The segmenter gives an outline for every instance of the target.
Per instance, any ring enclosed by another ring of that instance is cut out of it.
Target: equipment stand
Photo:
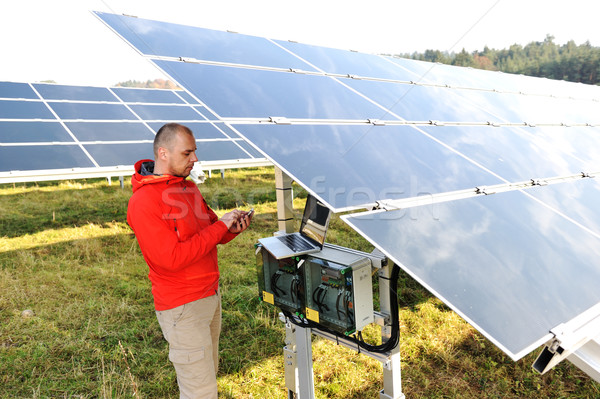
[[[286,323],[286,335],[284,351],[285,382],[288,390],[288,399],[315,399],[314,387],[311,338],[313,333],[353,349],[356,349],[355,345],[341,338],[331,336],[321,331],[294,325],[281,314],[280,319]],[[405,399],[401,389],[400,356],[399,347],[397,346],[392,350],[384,354],[360,351],[364,354],[382,362],[383,368],[384,389],[380,392],[379,399]],[[290,233],[294,231],[293,199],[291,178],[280,169],[275,167],[278,225],[279,233]],[[389,281],[393,264],[389,261],[386,266],[380,268],[379,272],[380,280],[380,323],[382,327],[382,339],[387,340],[391,334],[391,327],[384,322],[385,317],[390,315]],[[395,297],[390,300],[397,300]]]

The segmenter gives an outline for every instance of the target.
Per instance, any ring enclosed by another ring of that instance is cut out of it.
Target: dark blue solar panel
[[[252,158],[237,145],[231,141],[214,141],[212,142],[201,142],[197,143],[197,149],[196,154],[200,162],[205,161],[213,161],[228,160],[245,159]]]
[[[598,200],[600,197],[600,183],[597,177],[590,179],[584,179],[573,182],[569,184],[554,184],[542,187],[537,187],[527,190],[527,193],[542,201],[591,231],[596,235],[600,235],[600,214],[598,204]]]
[[[156,65],[165,70],[222,117],[259,117],[282,116],[296,118],[333,118],[356,119],[379,118],[384,112],[380,108],[328,77],[248,69],[224,67],[155,60]]]
[[[194,106],[194,110],[195,109],[201,114],[209,120],[213,121],[217,121],[221,119],[215,114],[215,113],[208,109],[204,106]]]
[[[219,123],[215,124],[215,126],[226,135],[229,137],[235,138],[239,138],[240,137],[237,132],[232,129],[227,125],[223,123]]]
[[[409,126],[307,125],[235,125],[237,130],[292,176],[333,207],[340,209],[367,204],[382,199],[403,198],[471,188],[481,185],[498,184],[502,181]]]
[[[93,101],[118,102],[118,100],[107,88],[99,87],[76,86],[72,86],[49,84],[34,84],[35,88],[45,100],[58,100],[81,101]]]
[[[198,101],[196,100],[189,94],[185,91],[178,90],[178,91],[174,92],[183,99],[186,103],[191,104],[198,104]]]
[[[39,98],[29,85],[25,83],[11,82],[0,82],[0,98],[14,98],[33,99],[37,99]]]
[[[132,104],[130,106],[131,110],[137,114],[141,119],[146,120],[179,121],[177,120],[202,120],[206,119],[191,106],[160,105],[138,105]]]
[[[456,91],[451,89],[408,84],[362,80],[345,80],[348,85],[390,111],[391,113],[382,112],[374,118],[381,119],[397,119],[392,115],[395,114],[402,119],[410,121],[426,121],[430,120],[460,122],[476,122],[485,123],[489,121],[498,121],[499,118],[485,111],[474,103],[470,103],[457,95]]]
[[[147,20],[139,18],[96,12],[96,14],[114,29],[126,40],[143,54],[176,57],[186,57],[204,60],[233,63],[274,67],[308,69],[308,65],[264,38],[211,30],[200,28]]]
[[[0,146],[0,172],[38,170],[61,169],[66,168],[91,167],[95,166],[78,145],[56,145],[54,146]]]
[[[523,130],[531,133],[536,139],[556,148],[571,157],[582,160],[584,164],[581,171],[591,171],[600,170],[600,140],[600,127],[587,127],[577,126],[565,128],[566,127],[545,126]],[[548,163],[553,162],[549,158]]]
[[[141,143],[139,144],[86,144],[85,148],[99,164],[101,166],[132,165],[140,159],[154,159],[152,143]],[[196,154],[200,161],[216,161],[242,159],[251,158],[234,143],[230,141],[217,141],[215,142],[198,142]]]
[[[281,41],[276,42],[291,51],[324,72],[335,74],[349,75],[406,81],[414,80],[414,75],[395,64],[388,61],[380,56],[362,53],[289,42]]]
[[[460,97],[466,100],[460,103],[474,104],[494,115],[494,120],[503,122],[520,123],[526,122],[532,124],[562,124],[589,123],[593,124],[600,123],[600,103],[588,100],[572,100],[565,98],[555,98],[544,96],[523,95],[510,93],[497,93],[485,91],[467,90],[459,90]]]
[[[55,117],[44,103],[37,101],[24,101],[4,100],[0,100],[0,119],[50,119],[55,120]]]
[[[196,139],[224,139],[227,137],[214,125],[209,123],[189,122],[179,122],[192,130]],[[165,124],[162,122],[150,122],[148,124],[155,133]]]
[[[180,104],[185,102],[171,90],[148,89],[130,88],[112,88],[111,90],[124,102],[154,103],[163,103]]]
[[[118,122],[67,122],[66,125],[77,138],[80,141],[111,141],[146,140],[154,140],[154,134],[148,127],[141,122],[122,123]]]
[[[14,143],[37,142],[73,142],[73,139],[59,122],[48,122],[0,121],[0,143]]]
[[[468,87],[489,90],[499,89],[498,86],[506,88],[505,84],[498,82],[497,78],[502,77],[499,73],[492,79],[489,71],[483,71],[471,68],[450,66],[439,63],[435,63],[392,57],[386,59],[410,71],[414,74],[413,80],[416,82],[434,84],[443,86],[460,87]]]
[[[253,147],[251,145],[244,141],[237,141],[238,146],[239,145],[254,158],[264,158],[264,156],[258,151]]]
[[[527,127],[521,128],[481,126],[423,126],[419,128],[447,145],[463,154],[506,180],[515,182],[536,178],[574,174],[589,169],[585,162],[564,151],[562,147],[537,135],[536,130]]]
[[[448,202],[417,208],[348,218],[349,223],[386,253],[420,282],[464,317],[514,358],[519,358],[544,342],[550,330],[571,319],[600,301],[600,291],[592,281],[600,281],[600,239],[518,191]],[[572,190],[571,184],[560,184],[556,188],[568,191]],[[598,221],[598,212],[596,207],[595,216]]]
[[[124,105],[118,104],[85,103],[48,102],[48,103],[61,119],[73,120],[138,120]]]
[[[117,166],[121,165],[130,166],[134,165],[138,160],[145,159],[154,159],[153,148],[153,143],[140,143],[132,144],[123,144],[86,144],[84,147],[91,155],[101,167]]]

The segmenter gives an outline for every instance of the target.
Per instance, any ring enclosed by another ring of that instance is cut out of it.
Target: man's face
[[[192,135],[184,133],[178,133],[173,141],[172,149],[166,149],[167,159],[167,173],[175,176],[184,177],[188,177],[194,165],[198,160],[195,153],[196,149],[197,149],[195,139]]]

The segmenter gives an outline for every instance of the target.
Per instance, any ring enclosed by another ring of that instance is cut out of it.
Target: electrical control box
[[[329,330],[348,335],[360,330],[374,321],[372,282],[372,257],[364,253],[337,246],[327,245],[319,252],[308,255],[281,259],[277,259],[257,243],[257,265],[259,288],[259,295],[263,301],[279,307],[283,310],[321,325]]]
[[[300,257],[287,258],[278,260],[271,255],[268,251],[264,250],[259,245],[257,253],[257,265],[259,292],[259,296],[263,301],[279,307],[283,310],[299,316],[303,316],[304,310],[304,281],[302,261]]]
[[[371,259],[353,251],[348,251],[340,247],[324,247],[322,251],[307,256],[304,263],[305,312],[306,318],[320,324],[329,329],[348,335],[361,330],[367,325],[374,321],[371,263]]]

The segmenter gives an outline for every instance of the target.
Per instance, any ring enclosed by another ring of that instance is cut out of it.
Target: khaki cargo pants
[[[169,344],[169,359],[175,367],[181,399],[217,399],[217,386],[216,375],[218,368],[218,343],[221,327],[221,301],[218,291],[216,294],[166,311],[155,311],[165,339]]]

